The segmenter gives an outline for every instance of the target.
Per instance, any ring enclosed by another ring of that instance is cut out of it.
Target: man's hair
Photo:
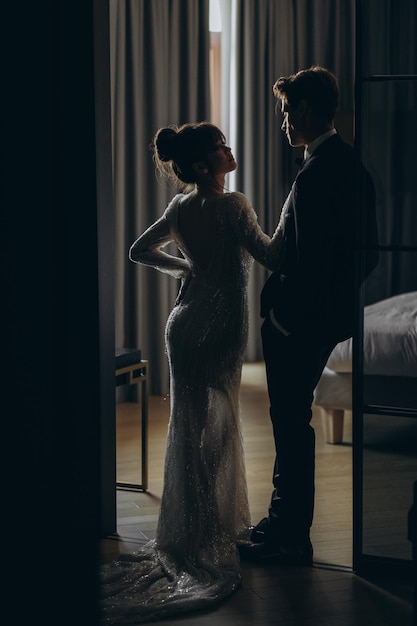
[[[305,100],[317,116],[327,121],[331,121],[335,118],[336,111],[339,105],[339,92],[336,77],[331,71],[319,66],[313,66],[308,69],[301,70],[295,74],[285,77],[278,78],[273,87],[273,91],[276,98],[284,101],[291,109],[295,109],[301,100]]]

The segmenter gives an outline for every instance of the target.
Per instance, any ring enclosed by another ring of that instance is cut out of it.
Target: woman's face
[[[207,163],[213,175],[224,174],[233,171],[237,168],[237,164],[232,153],[231,148],[221,141],[219,140],[214,149],[209,152],[207,158]]]

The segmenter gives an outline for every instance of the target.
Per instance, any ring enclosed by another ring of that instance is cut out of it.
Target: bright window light
[[[209,11],[209,30],[212,32],[221,32],[222,28],[221,27],[221,16],[219,0],[210,0]]]

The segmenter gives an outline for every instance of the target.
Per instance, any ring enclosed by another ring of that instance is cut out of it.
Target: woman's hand
[[[175,306],[177,306],[182,300],[192,278],[192,272],[188,271],[182,279],[181,286],[175,302]]]

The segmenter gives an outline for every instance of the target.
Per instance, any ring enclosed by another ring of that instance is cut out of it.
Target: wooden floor
[[[352,574],[352,472],[351,423],[344,423],[344,445],[334,446],[324,443],[319,414],[314,412],[312,423],[316,431],[316,511],[311,536],[314,548],[314,567],[306,569],[286,569],[242,563],[242,587],[214,611],[203,614],[193,614],[159,623],[192,626],[211,624],[218,626],[261,626],[270,624],[290,626],[408,626],[412,624],[412,588],[396,581],[367,581]],[[166,434],[169,412],[169,398],[151,397],[149,401],[149,489],[147,493],[117,490],[117,535],[102,541],[102,561],[109,561],[121,553],[137,549],[138,545],[155,536],[161,494]],[[241,394],[241,407],[251,514],[254,524],[265,515],[270,497],[272,468],[274,453],[263,364],[246,364],[243,371]],[[117,480],[140,482],[138,466],[140,439],[138,423],[138,406],[133,403],[118,404]]]

